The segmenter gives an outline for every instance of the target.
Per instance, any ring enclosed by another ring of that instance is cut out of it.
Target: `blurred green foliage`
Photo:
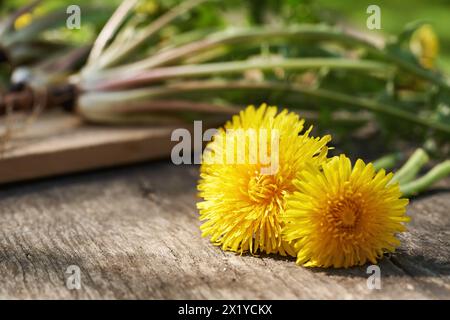
[[[331,0],[318,0],[314,2],[317,8],[323,8],[323,15],[328,17],[330,20],[339,18],[349,20],[357,29],[366,30],[366,21],[367,17],[366,10],[369,5],[375,4],[381,7],[381,22],[382,32],[390,34],[398,34],[403,28],[407,24],[413,21],[422,20],[431,24],[439,37],[441,52],[438,59],[438,65],[450,73],[450,1],[446,0],[410,0],[406,1],[402,0],[363,0],[353,1]]]
[[[437,65],[450,73],[450,21],[449,17],[450,11],[450,0],[430,0],[426,1],[416,0],[361,0],[357,1],[325,0],[229,0],[226,1],[218,1],[208,6],[202,6],[202,12],[197,13],[198,25],[211,25],[211,20],[218,18],[216,10],[221,10],[225,7],[245,8],[249,15],[238,17],[234,14],[230,16],[234,24],[260,23],[272,19],[270,12],[276,13],[284,19],[283,23],[296,22],[313,22],[324,21],[332,24],[342,21],[346,21],[358,29],[368,31],[366,27],[366,20],[368,16],[366,10],[369,5],[375,4],[380,6],[381,10],[382,28],[381,33],[398,34],[408,22],[419,20],[423,20],[432,24],[440,40],[440,53]],[[76,4],[83,8],[85,6],[93,7],[117,6],[122,0],[45,0],[41,6],[45,10],[50,10],[67,5]],[[61,37],[69,37],[78,43],[92,38],[97,30],[91,26],[83,28],[79,31],[72,29],[70,33],[65,30],[61,30]],[[148,0],[146,7],[157,12],[170,7],[181,0]],[[0,5],[0,13],[3,14],[30,2],[30,0],[7,0]],[[97,11],[99,28],[104,19],[102,12]],[[381,31],[369,31],[376,33]]]

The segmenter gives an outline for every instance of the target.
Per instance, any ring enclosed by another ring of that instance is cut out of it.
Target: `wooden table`
[[[450,178],[441,183],[438,189],[412,201],[408,211],[412,218],[409,232],[402,236],[402,245],[398,252],[381,262],[381,290],[368,290],[366,267],[343,270],[308,269],[296,266],[293,259],[266,255],[260,257],[223,252],[200,236],[198,214],[195,206],[198,166],[176,166],[163,161],[30,182],[0,187],[0,298],[13,298],[146,299],[294,299],[298,298],[347,299],[450,298]],[[69,265],[79,266],[81,273],[81,288],[70,290],[65,285],[70,274],[65,273]]]

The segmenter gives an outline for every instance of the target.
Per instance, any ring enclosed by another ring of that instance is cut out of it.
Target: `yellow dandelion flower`
[[[439,40],[431,25],[425,24],[416,30],[412,36],[410,43],[410,47],[413,53],[419,58],[420,64],[424,67],[429,69],[433,69],[439,52]]]
[[[285,239],[292,242],[297,252],[297,263],[305,266],[316,267],[347,267],[364,264],[368,261],[375,263],[382,257],[385,252],[393,252],[399,244],[396,233],[406,231],[403,222],[409,221],[409,217],[405,215],[408,199],[400,199],[401,195],[398,183],[390,183],[392,172],[386,175],[384,170],[375,172],[372,163],[366,164],[361,160],[357,160],[353,169],[350,161],[345,155],[333,158],[322,166],[322,171],[312,166],[300,174],[300,179],[293,181],[297,189],[287,200],[287,210],[281,217],[285,225],[283,232]]]
[[[33,15],[32,14],[27,12],[19,16],[14,22],[14,28],[17,30],[23,29],[31,23],[33,19]]]
[[[198,204],[200,219],[205,221],[201,227],[203,236],[211,236],[211,241],[223,249],[241,253],[245,252],[256,253],[274,253],[295,255],[293,248],[281,238],[282,224],[279,216],[285,209],[285,197],[294,190],[292,181],[298,172],[307,165],[318,166],[326,160],[327,144],[332,137],[313,138],[309,137],[312,127],[301,134],[304,128],[304,121],[296,114],[284,110],[277,115],[277,107],[268,107],[264,104],[256,110],[252,105],[242,111],[216,133],[204,152],[198,189],[200,195],[204,200]],[[272,162],[276,162],[276,169],[267,173],[266,169],[274,167]],[[239,157],[239,150],[244,150],[244,156]],[[263,151],[267,151],[267,157],[263,157]],[[264,132],[269,136],[264,139]]]

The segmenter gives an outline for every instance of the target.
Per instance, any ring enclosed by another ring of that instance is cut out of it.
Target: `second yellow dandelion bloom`
[[[226,250],[255,253],[274,253],[296,255],[293,249],[282,237],[282,222],[279,215],[285,211],[286,198],[294,189],[293,180],[299,172],[308,165],[317,167],[327,159],[327,143],[331,140],[330,136],[315,139],[309,136],[311,128],[304,132],[304,121],[296,114],[284,110],[279,114],[276,107],[268,107],[264,104],[257,109],[250,106],[226,124],[224,128],[219,130],[207,147],[210,152],[205,151],[201,168],[201,178],[198,186],[199,194],[204,200],[198,204],[201,220],[205,221],[201,227],[204,236],[210,236],[212,242]],[[276,165],[266,162],[267,159],[276,160]],[[239,157],[240,145],[245,153]]]
[[[393,252],[399,244],[396,234],[405,230],[404,222],[409,221],[409,217],[405,215],[408,199],[401,199],[401,193],[397,183],[390,183],[393,174],[385,174],[384,169],[376,172],[371,164],[365,164],[362,160],[358,160],[353,167],[349,159],[342,155],[324,164],[321,170],[313,166],[299,174],[299,179],[293,182],[297,189],[288,199],[287,211],[282,216],[285,225],[284,232],[285,238],[293,243],[297,253],[297,263],[305,266],[318,267],[347,267],[364,264],[368,262],[376,263],[387,252]]]

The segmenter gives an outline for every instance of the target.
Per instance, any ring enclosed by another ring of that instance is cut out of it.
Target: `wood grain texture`
[[[181,126],[164,126],[154,127],[124,126],[120,127],[91,125],[84,123],[77,115],[56,111],[43,114],[24,129],[13,135],[13,138],[9,140],[0,156],[0,183],[13,182],[97,168],[113,166],[153,159],[159,159],[169,156],[173,145],[170,139],[172,131]],[[4,124],[0,123],[0,132],[4,132]]]
[[[438,189],[412,201],[408,211],[412,218],[408,233],[402,236],[402,245],[396,254],[381,261],[382,290],[368,290],[366,284],[367,276],[365,267],[342,270],[308,269],[296,266],[293,259],[274,256],[242,256],[222,251],[200,236],[198,214],[195,205],[197,200],[195,188],[199,169],[194,166],[176,166],[161,162],[123,168],[70,176],[25,184],[3,186],[0,195],[0,298],[127,299],[223,299],[291,299],[300,298],[345,299],[398,298],[419,299],[450,298],[450,180],[444,181]],[[81,270],[81,290],[68,290],[65,284],[65,270],[70,265],[78,265]]]

